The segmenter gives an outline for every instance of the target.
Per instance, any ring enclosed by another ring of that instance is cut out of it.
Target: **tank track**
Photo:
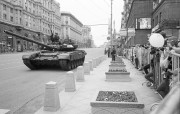
[[[83,65],[85,57],[77,60],[71,60],[73,61],[67,60],[61,60],[60,59],[59,64],[62,70],[68,71],[78,67],[78,66]]]
[[[80,59],[69,61],[71,60],[59,60],[59,66],[61,70],[69,71],[70,70],[77,68],[79,66],[83,65],[85,58],[85,57]],[[40,65],[35,65],[31,63],[31,60],[26,59],[28,60],[23,60],[24,64],[30,69],[32,70],[36,70],[40,68],[37,67]]]

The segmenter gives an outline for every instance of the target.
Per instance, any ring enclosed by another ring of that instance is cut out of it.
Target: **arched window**
[[[24,36],[28,37],[28,34],[26,33],[25,32]]]
[[[35,34],[34,36],[33,34],[33,39],[36,40]]]

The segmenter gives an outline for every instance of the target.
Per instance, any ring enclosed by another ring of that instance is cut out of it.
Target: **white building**
[[[56,0],[0,0],[0,24],[2,31],[5,29],[12,31],[16,33],[21,33],[21,35],[24,35],[30,38],[39,39],[47,42],[48,37],[51,33],[50,29],[52,29],[53,33],[58,33],[60,36],[61,32],[61,23],[60,4],[56,2],[54,1]],[[26,49],[30,47],[28,43],[26,41],[18,40],[14,37],[13,36],[13,41],[10,42],[6,41],[7,45],[9,42],[11,46],[11,48],[17,48],[16,44],[24,45],[22,46]],[[7,35],[5,34],[1,34],[0,37],[0,42],[4,41],[5,38],[6,40]],[[6,47],[6,45],[5,44],[5,49]]]
[[[82,28],[82,33],[83,39],[84,47],[89,47],[87,48],[92,47],[91,44],[92,46],[92,41],[91,28],[89,26],[85,26],[85,24]]]
[[[83,43],[82,30],[83,25],[75,16],[68,12],[61,12],[61,20],[62,24],[61,22],[62,28],[62,33],[61,37],[62,36],[61,38],[65,39],[68,38],[72,40],[77,43],[81,48],[83,44],[81,43]]]

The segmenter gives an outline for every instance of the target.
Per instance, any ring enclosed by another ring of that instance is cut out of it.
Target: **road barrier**
[[[52,81],[49,82],[44,85],[46,85],[45,90],[44,106],[44,111],[48,111],[53,112],[57,111],[60,107],[59,96],[57,85],[57,83]]]
[[[74,72],[70,71],[68,71],[66,77],[65,88],[65,92],[72,92],[76,91],[75,77]]]
[[[82,66],[78,66],[77,68],[77,72],[76,75],[77,73],[76,80],[77,82],[81,82],[85,80],[84,75],[84,67]]]
[[[93,68],[96,68],[96,60],[97,59],[93,58]]]
[[[84,66],[83,64],[84,68],[84,74],[89,75],[90,73],[90,66],[89,62],[84,62]]]
[[[90,71],[93,71],[93,63],[91,59],[89,62],[90,67]]]

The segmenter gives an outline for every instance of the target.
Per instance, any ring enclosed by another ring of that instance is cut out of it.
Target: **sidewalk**
[[[56,112],[49,112],[43,111],[43,107],[36,112],[35,114],[91,114],[91,109],[90,102],[92,99],[97,90],[118,90],[122,91],[126,90],[129,91],[134,90],[139,92],[137,93],[140,93],[141,100],[144,102],[145,106],[144,110],[144,114],[149,114],[150,108],[152,104],[160,100],[160,97],[156,94],[155,94],[153,90],[148,87],[144,86],[142,86],[142,83],[146,81],[143,74],[139,71],[131,64],[129,60],[125,59],[123,59],[123,60],[126,65],[126,69],[130,72],[130,76],[132,80],[131,82],[109,82],[105,81],[105,74],[109,69],[109,67],[111,59],[108,58],[95,68],[93,70],[90,75],[85,75],[85,81],[83,82],[76,82],[76,91],[74,92],[63,92],[65,91],[60,92],[59,96],[60,100],[60,106],[61,108]]]

